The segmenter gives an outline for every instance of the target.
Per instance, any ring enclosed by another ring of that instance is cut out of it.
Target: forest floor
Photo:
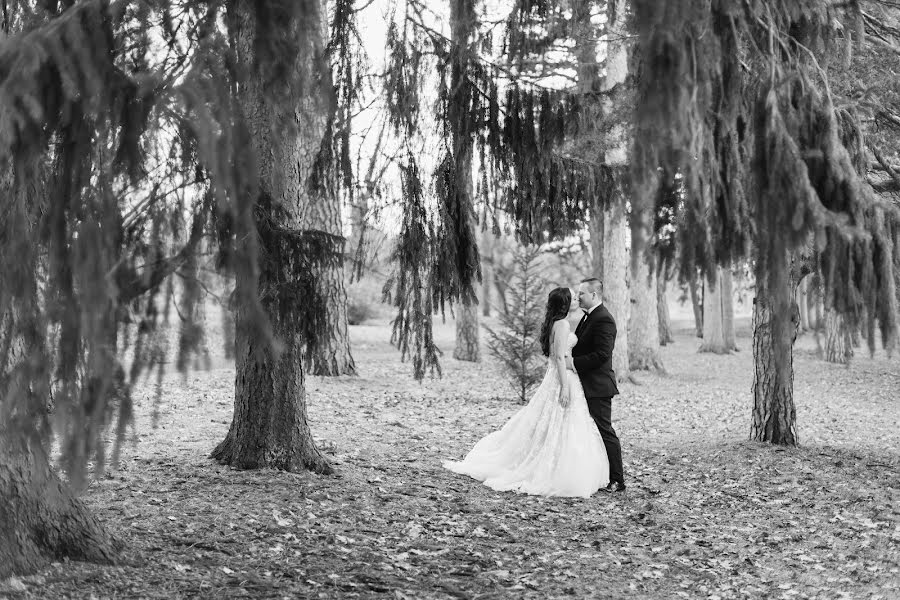
[[[558,597],[647,598],[900,598],[900,359],[861,354],[848,369],[828,364],[815,357],[811,337],[800,338],[795,354],[795,393],[801,448],[782,448],[748,442],[752,353],[746,334],[738,340],[742,351],[725,357],[697,353],[698,340],[685,330],[662,353],[669,374],[640,374],[613,403],[614,424],[622,440],[628,491],[582,499],[539,498],[493,491],[441,468],[441,460],[462,457],[475,441],[504,422],[519,408],[491,359],[474,365],[452,360],[453,322],[437,327],[437,341],[444,350],[444,378],[417,383],[389,344],[386,324],[354,327],[351,333],[359,377],[308,378],[310,424],[320,447],[335,465],[336,476],[231,470],[206,458],[227,431],[232,411],[233,367],[218,358],[211,370],[165,377],[156,428],[153,424],[154,382],[138,391],[137,445],[129,446],[120,468],[94,483],[84,495],[87,504],[125,545],[118,566],[69,562],[55,563],[38,575],[0,581],[0,598],[537,598]]]

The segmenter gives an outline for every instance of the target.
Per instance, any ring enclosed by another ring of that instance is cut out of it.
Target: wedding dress
[[[558,401],[560,381],[555,363],[550,359],[546,374],[528,404],[517,412],[503,427],[478,441],[461,462],[445,461],[444,467],[455,472],[473,477],[494,490],[549,496],[571,496],[588,497],[609,482],[609,463],[602,438],[589,412],[580,380],[575,372],[567,370],[564,384],[570,386],[570,400],[567,407],[562,407]],[[570,332],[567,339],[568,357],[578,338]]]

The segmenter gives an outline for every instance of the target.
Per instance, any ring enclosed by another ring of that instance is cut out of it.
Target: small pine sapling
[[[520,249],[514,255],[514,279],[507,291],[506,309],[499,314],[500,330],[495,331],[485,325],[488,335],[488,347],[491,354],[500,361],[521,403],[527,402],[529,395],[540,381],[544,370],[544,363],[542,359],[539,338],[541,325],[543,297],[541,291],[544,282],[540,275],[539,259],[541,252],[536,246]]]

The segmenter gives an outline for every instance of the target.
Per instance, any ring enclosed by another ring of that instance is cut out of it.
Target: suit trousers
[[[624,477],[620,442],[611,423],[611,411],[612,397],[590,397],[586,399],[589,411],[598,428],[604,443],[608,457],[610,468],[610,481],[624,483]]]

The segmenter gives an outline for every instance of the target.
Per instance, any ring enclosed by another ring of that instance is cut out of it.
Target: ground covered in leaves
[[[308,380],[311,425],[319,444],[336,466],[336,476],[234,471],[205,458],[227,431],[232,409],[233,369],[220,359],[216,368],[183,379],[175,373],[165,381],[157,428],[152,427],[153,382],[139,391],[138,441],[119,470],[94,483],[85,495],[87,503],[125,545],[117,566],[57,562],[41,574],[0,582],[0,598],[295,598],[302,597],[469,598],[544,597],[683,598],[900,598],[900,359],[858,356],[848,370],[816,359],[811,339],[800,339],[795,356],[795,386],[801,448],[784,449],[748,442],[751,357],[749,338],[739,340],[742,351],[729,357],[697,354],[698,340],[685,331],[663,353],[668,375],[640,375],[638,384],[625,384],[614,405],[614,422],[623,442],[628,492],[581,499],[542,498],[495,492],[441,468],[442,459],[461,457],[477,439],[502,424],[518,408],[491,360],[477,366],[456,361],[445,351],[443,379],[416,384],[387,341],[386,325],[353,327],[354,354],[361,376]],[[452,351],[453,323],[438,328],[438,342]]]

